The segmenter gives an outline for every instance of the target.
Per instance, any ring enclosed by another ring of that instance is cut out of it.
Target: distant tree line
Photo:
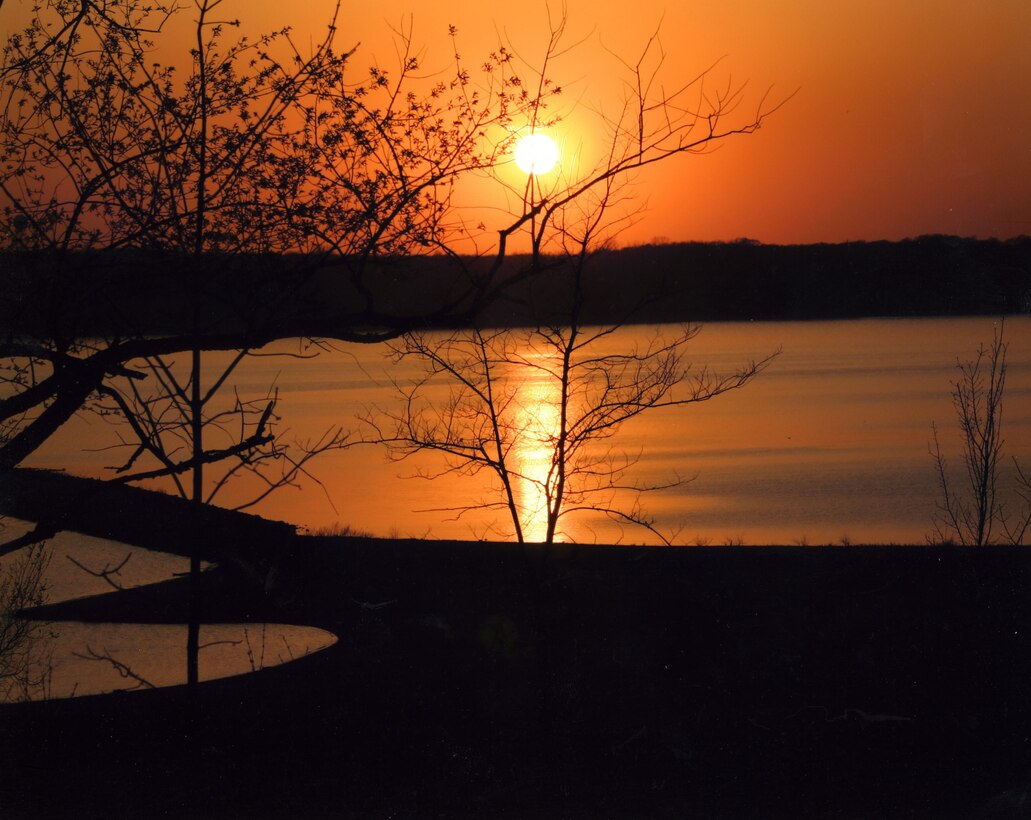
[[[640,246],[596,253],[586,296],[585,315],[595,321],[623,308],[629,292],[646,303],[635,318],[645,322],[827,319],[884,316],[940,316],[1017,314],[1031,312],[1031,236],[1002,241],[935,235],[894,242],[885,241],[803,245],[765,245],[750,240],[722,243],[681,243]],[[539,279],[528,285],[529,301],[542,311],[550,302],[548,281]]]
[[[936,235],[907,240],[783,246],[752,242],[651,244],[593,253],[584,279],[582,317],[591,323],[623,319],[626,304],[640,304],[633,321],[657,322],[741,320],[790,320],[884,316],[1008,315],[1031,312],[1031,237],[984,240]],[[168,332],[180,331],[190,315],[192,301],[181,287],[183,265],[211,267],[204,278],[206,320],[227,330],[277,324],[276,336],[311,336],[359,316],[365,297],[323,260],[316,276],[294,256],[256,254],[186,259],[175,253],[128,250],[120,252],[83,252],[55,267],[49,254],[5,253],[0,270],[0,325],[32,335],[45,335],[58,329],[71,335],[119,332],[122,319],[131,315],[135,331]],[[395,316],[409,316],[413,325],[456,327],[467,322],[467,314],[424,316],[427,301],[444,302],[449,292],[460,293],[466,279],[456,276],[453,260],[432,257],[376,259],[366,285]],[[480,326],[529,325],[567,315],[570,268],[557,260],[548,275],[517,282],[504,298],[485,308],[479,315]],[[288,311],[279,297],[288,278],[297,278],[297,290]],[[512,254],[500,274],[515,276],[526,267],[524,258]],[[468,258],[466,270],[488,263]],[[153,275],[139,277],[141,264]]]

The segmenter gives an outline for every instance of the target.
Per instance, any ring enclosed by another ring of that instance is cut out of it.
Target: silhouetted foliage
[[[469,175],[484,175],[504,191],[509,185],[497,172],[520,133],[550,125],[560,115],[549,109],[562,90],[548,75],[550,58],[563,49],[564,19],[553,26],[541,66],[523,65],[508,46],[499,45],[471,72],[457,55],[449,70],[424,83],[409,32],[398,34],[398,66],[355,70],[353,51],[337,51],[335,17],[308,54],[299,52],[285,30],[253,39],[228,39],[235,22],[212,20],[216,2],[196,6],[196,42],[180,63],[154,61],[178,5],[135,1],[124,4],[56,3],[41,6],[29,29],[10,36],[4,50],[0,187],[8,250],[20,252],[21,270],[33,278],[41,270],[55,292],[81,296],[93,286],[82,270],[126,264],[125,250],[185,267],[171,279],[186,286],[185,321],[155,335],[131,313],[114,315],[107,339],[92,338],[76,297],[37,312],[34,336],[3,339],[4,379],[11,394],[0,400],[0,418],[14,427],[0,455],[0,468],[18,464],[76,411],[95,402],[101,388],[126,395],[128,382],[152,381],[135,363],[187,351],[249,350],[300,331],[289,319],[312,271],[329,263],[351,300],[316,331],[319,337],[373,342],[446,317],[469,317],[536,272],[562,232],[555,219],[574,203],[587,202],[608,181],[653,162],[705,150],[717,140],[754,131],[773,108],[762,100],[752,115],[737,116],[741,87],[708,88],[708,72],[657,96],[630,93],[622,115],[600,123],[615,149],[597,166],[560,181],[530,208],[503,214],[498,228],[465,225],[452,203],[456,183]],[[414,313],[393,311],[397,289],[377,283],[376,259],[433,255],[452,267],[452,287],[435,291]],[[227,326],[210,270],[234,267],[233,259],[286,252],[294,275],[264,280],[261,300],[232,298],[235,322]],[[510,235],[530,225],[532,255],[502,276]],[[459,242],[486,241],[483,265],[458,255]],[[250,426],[258,433],[264,408]]]

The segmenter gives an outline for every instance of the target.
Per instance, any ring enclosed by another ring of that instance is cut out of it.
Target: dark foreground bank
[[[261,559],[280,579],[268,592],[239,564],[225,563],[205,580],[208,614],[223,620],[267,619],[329,627],[341,637],[333,649],[257,675],[205,684],[194,702],[180,688],[0,709],[0,817],[92,817],[291,818],[440,817],[965,818],[1026,816],[1031,778],[1031,600],[1031,552],[1022,549],[840,548],[528,548],[499,544],[285,537]],[[186,613],[180,582],[65,606],[51,616],[122,620],[178,620]]]

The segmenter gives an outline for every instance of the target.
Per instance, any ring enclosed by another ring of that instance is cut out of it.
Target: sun
[[[524,173],[532,175],[538,175],[546,173],[553,169],[559,158],[559,149],[554,140],[542,133],[533,133],[519,140],[515,150],[515,162]]]

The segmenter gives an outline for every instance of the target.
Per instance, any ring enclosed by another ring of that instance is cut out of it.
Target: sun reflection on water
[[[519,387],[513,427],[517,433],[512,447],[513,469],[519,476],[513,488],[525,541],[540,542],[546,539],[548,527],[548,501],[553,492],[555,477],[553,469],[555,446],[560,430],[560,387],[557,381],[543,376],[522,382]]]
[[[692,344],[691,358],[725,371],[778,344],[786,351],[778,365],[739,393],[689,409],[660,411],[620,433],[616,448],[643,455],[631,480],[660,484],[676,474],[690,479],[681,486],[647,495],[646,508],[660,526],[681,532],[677,543],[722,543],[733,538],[751,544],[836,543],[846,534],[855,543],[923,543],[938,490],[927,452],[930,422],[937,419],[951,436],[949,387],[957,357],[967,357],[991,332],[991,322],[980,316],[960,319],[870,320],[839,322],[709,324]],[[404,470],[374,447],[357,447],[326,454],[313,469],[326,486],[269,496],[255,511],[268,518],[318,527],[341,523],[380,535],[425,538],[512,538],[507,512],[494,505],[461,518],[424,511],[479,499],[497,502],[499,488],[489,475],[450,474],[432,482],[399,480]],[[416,367],[388,364],[379,346],[357,345],[300,362],[260,356],[241,368],[241,390],[254,392],[275,381],[291,386],[282,399],[284,419],[299,438],[314,438],[390,395],[392,382],[419,378]],[[1008,454],[1031,464],[1031,317],[1010,317],[1006,325],[1009,349],[1006,417]],[[107,477],[113,427],[73,417],[25,466],[65,469],[80,475]],[[527,437],[510,455],[510,465],[527,476],[514,482],[517,503],[525,508],[526,539],[540,539],[546,531],[543,497],[533,480],[546,477],[551,451],[540,435]],[[524,405],[524,422],[538,417],[537,431],[555,429],[558,382],[540,372],[531,377],[517,365],[504,375],[511,427],[518,425],[516,405]],[[565,538],[583,543],[646,540],[647,533],[625,533],[603,516],[584,513],[565,519]],[[614,349],[646,343],[655,328],[629,325],[611,338]],[[448,401],[445,387],[426,393],[437,404]],[[242,484],[234,503],[242,502],[249,487]],[[53,565],[75,568],[58,555]],[[528,356],[522,347],[511,356]]]

